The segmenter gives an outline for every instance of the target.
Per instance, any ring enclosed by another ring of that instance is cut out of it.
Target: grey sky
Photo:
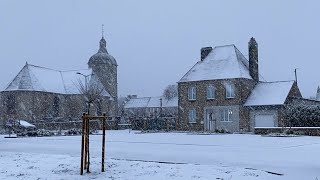
[[[294,79],[294,68],[298,68],[298,81],[300,89],[305,97],[315,96],[316,87],[320,84],[319,72],[320,62],[318,55],[320,48],[319,44],[320,40],[319,9],[320,5],[318,1],[271,0],[261,1],[248,0],[234,1],[215,1],[211,0],[193,1],[182,0],[178,1],[167,0],[155,1],[146,0],[82,1],[78,0],[70,1],[31,1],[1,0],[0,5],[0,60],[1,64],[0,79],[1,91],[10,82],[27,61],[31,64],[64,70],[86,68],[89,57],[98,51],[98,43],[101,37],[101,24],[105,24],[105,34],[108,52],[115,57],[119,65],[118,70],[119,95],[136,94],[143,96],[153,96],[160,95],[166,86],[176,82],[199,60],[201,47],[231,44],[235,44],[243,54],[247,55],[247,43],[250,37],[255,37],[259,45],[259,64],[260,72],[265,79],[269,81]]]

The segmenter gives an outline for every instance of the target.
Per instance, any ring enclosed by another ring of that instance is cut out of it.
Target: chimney
[[[249,71],[250,75],[253,79],[254,81],[258,82],[259,80],[258,60],[258,45],[254,38],[252,37],[249,42],[248,44],[249,54]]]
[[[319,101],[320,101],[320,89],[319,85],[317,89],[316,100]]]
[[[202,48],[201,49],[201,61],[203,61],[208,55],[212,50],[212,47],[204,47]]]
[[[127,95],[127,98],[130,99],[135,99],[139,96],[135,95]]]

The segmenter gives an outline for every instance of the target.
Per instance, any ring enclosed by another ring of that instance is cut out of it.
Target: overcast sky
[[[267,81],[288,80],[294,79],[294,69],[298,68],[298,82],[300,89],[305,97],[315,96],[317,86],[320,85],[320,59],[318,55],[320,51],[319,1],[269,0],[264,1],[248,0],[221,1],[205,0],[190,1],[184,0],[164,0],[154,1],[146,0],[82,1],[78,0],[70,1],[65,0],[57,1],[30,0],[26,1],[6,0],[0,0],[0,86],[2,91],[24,65],[26,61],[31,64],[64,70],[86,68],[88,59],[97,52],[101,33],[101,24],[104,24],[108,51],[118,62],[118,73],[119,95],[136,94],[140,96],[154,96],[161,95],[164,88],[169,84],[175,83],[200,59],[200,47],[235,44],[244,55],[248,54],[247,44],[251,36],[256,38],[259,45],[259,67],[260,73]]]

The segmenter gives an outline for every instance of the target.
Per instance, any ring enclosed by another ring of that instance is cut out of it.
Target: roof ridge
[[[216,48],[217,48],[229,46],[234,46],[235,48],[235,45],[233,44],[229,44],[225,45],[221,45],[213,47]]]
[[[260,81],[259,83],[273,83],[286,82],[295,82],[295,80],[284,80],[282,81],[263,81],[265,82]]]
[[[241,66],[240,63],[242,63],[248,71],[250,71],[249,69],[249,62],[244,56],[241,52],[242,51],[239,51],[237,47],[235,45],[233,46],[234,48],[234,52],[235,50],[234,54],[235,53],[239,68],[239,71],[241,75],[243,74],[242,69],[240,66]],[[247,65],[245,62],[244,63],[241,57],[237,57],[239,56],[243,56],[243,57],[248,63]],[[238,54],[239,53],[241,54]],[[250,72],[249,73],[250,75]]]
[[[28,67],[28,63],[27,62],[17,74],[6,86],[4,90],[5,91],[9,88],[18,77],[22,72],[23,74],[23,70],[24,72],[27,67],[28,69],[27,65]],[[20,85],[20,81],[18,85],[19,87]]]
[[[41,66],[30,64],[26,64],[26,66],[32,66],[38,68],[46,69],[56,71],[60,71],[55,69],[54,69]]]
[[[46,69],[54,71],[63,72],[68,72],[77,71],[86,70],[90,70],[90,68],[77,69],[67,70],[60,70],[46,67],[42,66],[35,65],[31,64],[26,64],[26,66],[32,66],[38,68]]]
[[[186,72],[178,82],[184,82],[181,80],[183,80],[185,76],[186,76],[192,71],[195,66],[201,62],[202,61],[197,61],[187,72],[187,74]],[[212,51],[208,54],[212,53],[213,49]]]

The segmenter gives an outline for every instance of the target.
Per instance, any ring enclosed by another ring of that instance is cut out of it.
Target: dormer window
[[[188,99],[191,100],[196,100],[196,87],[192,86],[194,87],[189,87],[188,92]]]
[[[231,82],[226,82],[225,85],[226,94],[226,98],[235,98],[235,85]]]
[[[215,87],[212,85],[208,85],[207,88],[207,98],[208,100],[213,99],[215,99]]]

